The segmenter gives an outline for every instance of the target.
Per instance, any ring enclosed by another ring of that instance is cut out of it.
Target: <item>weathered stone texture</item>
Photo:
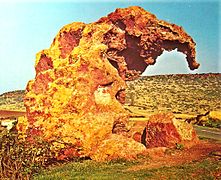
[[[125,96],[125,80],[130,80],[135,78],[144,71],[147,66],[154,64],[157,57],[162,53],[164,49],[169,50],[176,48],[186,54],[190,69],[196,69],[199,65],[195,60],[195,44],[191,37],[186,34],[181,27],[159,20],[153,15],[139,7],[129,7],[131,8],[119,9],[94,23],[89,24],[79,23],[72,23],[62,28],[55,38],[50,48],[43,50],[37,54],[35,65],[36,75],[35,79],[29,82],[26,89],[25,104],[27,111],[27,116],[29,123],[27,132],[29,140],[34,142],[37,137],[45,140],[64,153],[59,155],[60,160],[68,155],[87,156],[99,160],[109,159],[124,156],[131,156],[130,151],[133,155],[144,151],[144,146],[131,139],[126,139],[120,135],[114,135],[111,133],[121,134],[125,135],[127,131],[128,114],[120,104],[124,102]],[[106,153],[106,158],[102,158],[96,153],[106,151],[107,146],[111,153]],[[121,147],[127,147],[126,151],[120,151]],[[113,150],[119,150],[118,154],[113,154]]]
[[[118,9],[114,12],[110,14],[106,17],[101,18],[97,23],[102,23],[104,22],[109,23],[115,26],[114,31],[111,31],[106,34],[105,33],[104,44],[107,44],[109,48],[107,52],[108,58],[111,63],[117,68],[122,78],[128,80],[136,78],[140,73],[144,72],[147,66],[155,64],[157,57],[162,54],[164,50],[170,51],[176,48],[187,56],[186,58],[190,69],[192,70],[198,68],[199,66],[195,59],[196,54],[195,49],[195,43],[191,37],[184,31],[182,27],[157,19],[156,16],[150,13],[139,7],[129,7],[131,8]]]
[[[186,147],[190,147],[196,143],[198,142],[198,138],[197,138],[195,130],[194,130],[192,125],[187,123],[186,122],[177,120],[172,113],[162,113],[151,116],[148,122],[147,121],[146,129],[144,132],[143,136],[145,137],[144,142],[147,148],[158,147],[175,147],[179,145],[183,145]]]

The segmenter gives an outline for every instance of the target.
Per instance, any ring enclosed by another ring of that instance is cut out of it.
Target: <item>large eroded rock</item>
[[[127,137],[126,139],[128,115],[122,106],[125,96],[125,80],[129,80],[135,78],[144,71],[147,66],[154,64],[157,57],[162,53],[164,49],[171,50],[176,48],[187,55],[187,59],[190,69],[196,69],[199,65],[195,60],[195,44],[191,37],[185,33],[181,27],[159,20],[152,14],[139,7],[131,7],[123,9],[119,9],[94,23],[88,24],[77,22],[64,26],[59,32],[55,38],[49,49],[43,50],[37,54],[35,66],[36,74],[35,79],[29,82],[26,89],[25,104],[27,111],[28,124],[26,132],[29,140],[34,142],[38,138],[51,143],[55,149],[59,149],[65,154],[60,154],[60,158],[65,158],[66,152],[65,147],[69,147],[69,155],[82,156],[88,156],[97,160],[101,159],[103,160],[117,157],[126,156],[130,157],[130,153],[112,152],[122,147],[130,148],[124,152],[132,152],[133,155],[141,152],[145,149],[143,145]],[[106,153],[105,158],[100,158],[99,152]],[[113,133],[121,134],[114,136]]]

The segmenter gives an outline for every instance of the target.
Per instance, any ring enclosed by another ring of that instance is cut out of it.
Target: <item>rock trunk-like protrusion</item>
[[[97,23],[103,23],[103,22],[112,24],[117,27],[105,34],[104,43],[108,45],[108,49],[107,53],[109,61],[117,68],[122,78],[126,80],[130,80],[135,78],[145,70],[148,65],[154,65],[158,56],[160,56],[164,50],[170,51],[176,49],[181,52],[185,54],[190,69],[193,70],[199,67],[199,64],[197,63],[195,58],[196,54],[195,47],[195,43],[191,37],[184,31],[182,27],[157,19],[156,16],[150,13],[139,7],[129,7],[131,8],[118,9],[114,12],[110,14],[106,17],[101,18]]]

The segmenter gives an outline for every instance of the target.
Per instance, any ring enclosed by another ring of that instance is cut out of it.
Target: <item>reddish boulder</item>
[[[185,147],[189,147],[198,142],[198,138],[197,138],[195,130],[194,130],[192,125],[182,121],[177,120],[172,113],[160,113],[162,114],[157,114],[150,117],[149,121],[147,123],[146,128],[144,132],[145,141],[144,142],[147,148],[158,147],[174,147],[178,145],[184,145]]]

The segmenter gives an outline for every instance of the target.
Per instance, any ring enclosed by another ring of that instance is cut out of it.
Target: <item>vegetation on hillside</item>
[[[140,107],[140,108],[150,112],[163,111],[171,111],[175,113],[196,114],[203,114],[209,111],[216,110],[221,110],[221,74],[199,74],[194,75],[170,75],[150,76],[146,76],[142,77],[137,80],[127,82],[128,87],[126,91],[126,104]]]
[[[201,114],[210,111],[221,110],[221,74],[184,74],[180,75],[170,75],[148,76],[144,76],[134,81],[127,81],[126,98],[126,104],[128,105],[137,106],[150,112],[163,111],[171,111],[175,113],[197,114]],[[25,110],[23,101],[25,90],[19,90],[6,93],[0,95],[0,109],[11,110]]]
[[[0,110],[12,110],[21,111],[25,111],[25,109],[23,101],[25,91],[23,90],[16,90],[18,91],[13,91],[4,93],[0,95]]]

